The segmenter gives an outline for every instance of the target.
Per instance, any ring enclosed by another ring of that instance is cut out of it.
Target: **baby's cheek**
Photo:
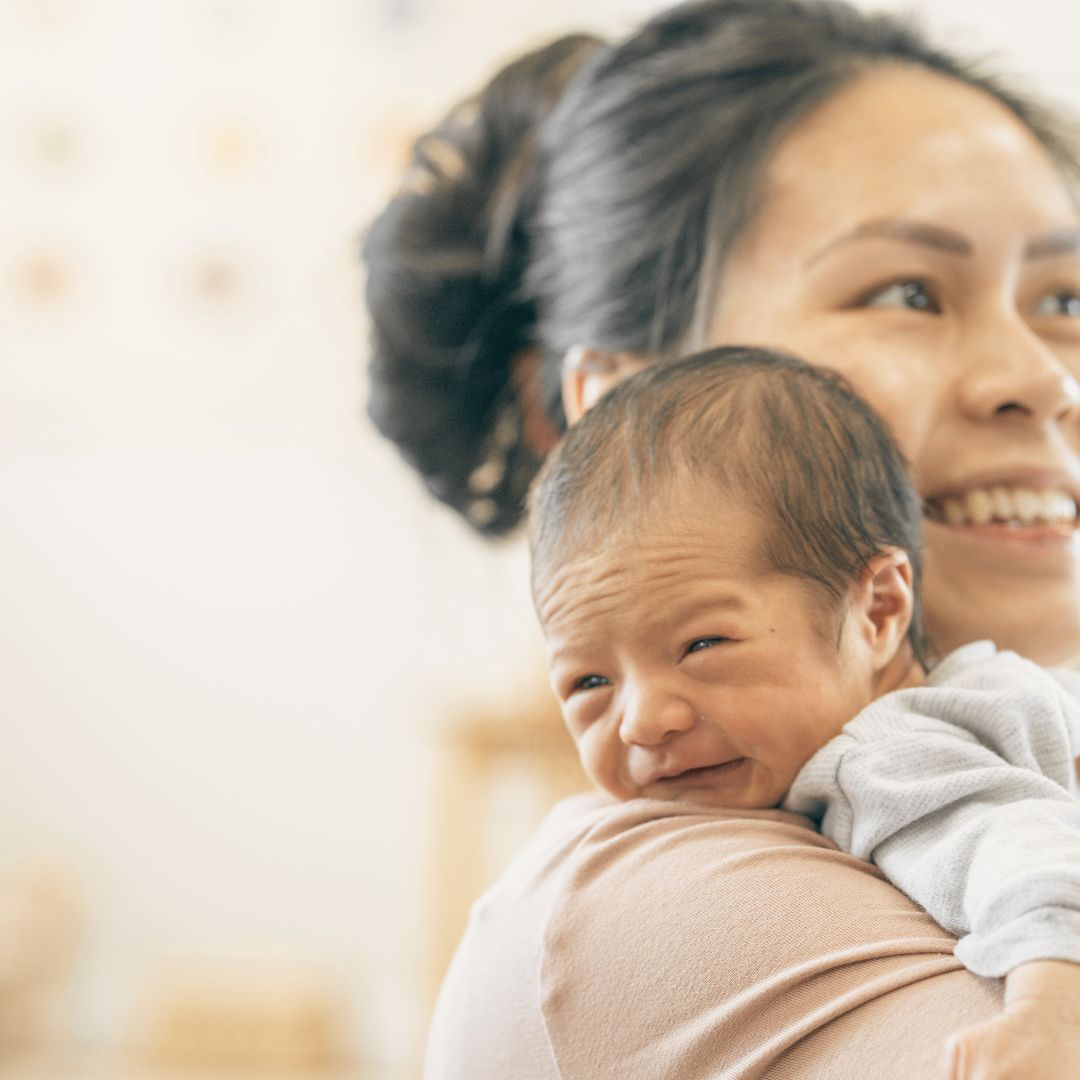
[[[629,778],[628,768],[621,742],[612,745],[611,741],[597,738],[594,742],[584,741],[578,745],[583,767],[594,784],[610,795],[621,800],[627,800],[636,796],[637,792]]]
[[[592,728],[587,728],[582,732],[574,737],[580,760],[586,773],[594,783],[603,786],[609,769],[609,763],[611,755],[603,740],[598,737],[598,733]]]
[[[776,742],[767,747],[759,747],[758,763],[761,767],[761,775],[768,777],[768,789],[777,793],[777,803],[782,798],[802,767],[819,748],[815,742],[805,739],[802,732],[793,732],[789,739]]]

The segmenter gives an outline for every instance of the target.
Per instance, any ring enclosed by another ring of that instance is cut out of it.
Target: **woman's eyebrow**
[[[864,239],[891,239],[921,245],[951,254],[968,256],[973,253],[974,247],[970,240],[960,232],[942,226],[910,219],[894,218],[868,221],[833,239],[815,252],[806,262],[804,268],[808,268],[835,248]],[[1080,252],[1080,228],[1069,227],[1053,231],[1033,239],[1024,247],[1024,259],[1029,260]]]
[[[1080,228],[1065,228],[1038,237],[1029,242],[1024,251],[1024,257],[1028,260],[1054,256],[1062,254],[1075,254],[1080,252]]]
[[[962,234],[949,228],[915,220],[898,218],[869,220],[831,240],[809,257],[803,268],[808,268],[837,247],[865,239],[890,239],[921,245],[951,254],[967,256],[973,253],[973,244]]]

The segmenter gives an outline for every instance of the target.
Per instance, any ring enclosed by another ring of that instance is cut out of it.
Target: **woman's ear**
[[[514,356],[511,362],[511,377],[522,420],[522,437],[526,445],[538,459],[543,459],[559,440],[559,432],[551,420],[544,406],[540,378],[541,354],[535,350],[525,350]]]
[[[907,553],[900,549],[891,549],[874,557],[867,566],[855,590],[855,613],[862,638],[869,650],[875,668],[880,671],[895,657],[906,637],[914,612],[913,572]]]
[[[605,393],[618,382],[646,366],[649,361],[647,357],[631,353],[610,353],[575,345],[568,351],[564,360],[562,383],[563,404],[568,426],[576,423],[596,402]]]

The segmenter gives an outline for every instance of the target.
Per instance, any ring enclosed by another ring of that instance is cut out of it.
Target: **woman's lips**
[[[1021,525],[994,523],[983,525],[957,525],[934,523],[950,533],[995,541],[1035,544],[1058,544],[1071,542],[1076,534],[1076,526],[1060,524],[1030,525]]]
[[[1036,560],[1041,566],[1047,559],[1064,558],[1070,563],[1074,557],[1077,532],[1077,491],[1067,473],[1029,472],[1013,476],[1007,483],[999,477],[948,489],[924,500],[927,545],[947,542],[974,558],[1004,558],[1011,566],[1013,559]]]

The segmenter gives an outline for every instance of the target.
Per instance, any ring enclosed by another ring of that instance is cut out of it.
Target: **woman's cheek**
[[[949,385],[956,375],[952,351],[937,322],[928,318],[916,322],[900,319],[890,332],[880,325],[864,334],[836,334],[806,351],[812,361],[837,371],[849,380],[855,390],[882,416],[906,457],[917,467],[923,448],[936,421],[941,415],[941,407]]]

